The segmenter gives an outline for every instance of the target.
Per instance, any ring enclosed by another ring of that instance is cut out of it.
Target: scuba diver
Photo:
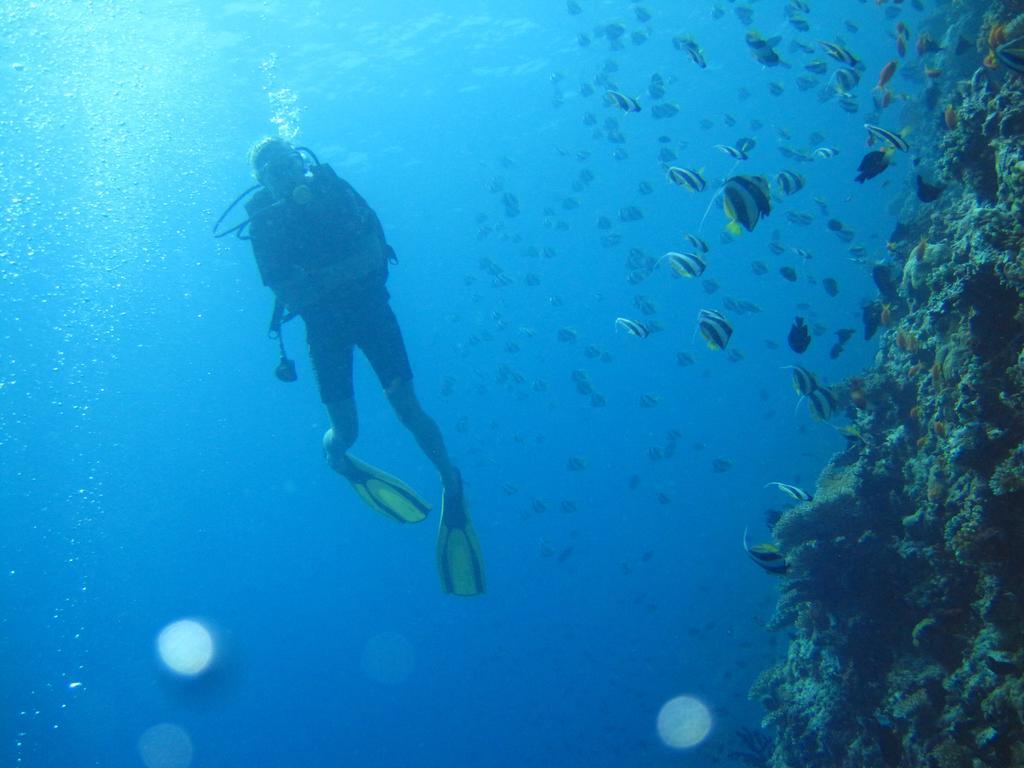
[[[444,489],[436,555],[443,589],[448,594],[475,595],[485,591],[482,555],[466,509],[461,475],[450,459],[440,430],[418,401],[413,384],[413,374],[399,325],[391,308],[386,284],[389,264],[397,261],[394,250],[388,245],[379,218],[354,188],[308,150],[269,136],[256,142],[249,151],[249,162],[258,184],[240,195],[213,228],[216,237],[234,232],[240,239],[249,239],[263,283],[275,293],[275,306],[269,334],[280,342],[281,360],[275,374],[284,381],[296,380],[294,364],[285,354],[280,325],[297,315],[305,322],[310,359],[330,424],[322,440],[327,464],[346,479],[370,508],[400,523],[418,523],[427,517],[430,506],[402,481],[350,454],[359,432],[353,385],[353,348],[358,346],[370,363],[398,417],[439,472]],[[229,211],[250,192],[255,192],[245,205],[248,220],[222,233],[216,230]]]

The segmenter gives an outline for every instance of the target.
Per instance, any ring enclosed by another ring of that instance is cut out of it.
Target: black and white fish
[[[778,189],[785,195],[791,195],[802,189],[805,185],[805,180],[802,175],[792,171],[784,170],[777,174],[775,181]]]
[[[839,404],[834,395],[826,388],[818,386],[807,395],[809,409],[813,417],[819,420],[826,421],[831,418]]]
[[[996,59],[1010,70],[1019,73],[1024,74],[1024,36],[1006,42],[998,46],[994,51]]]
[[[667,259],[671,267],[680,276],[689,278],[698,277],[703,274],[707,266],[706,262],[700,255],[690,252],[667,252],[663,258]]]
[[[825,41],[818,41],[827,54],[836,60],[850,67],[856,67],[860,64],[860,60],[848,50],[842,46]]]
[[[626,112],[640,112],[642,109],[638,101],[634,98],[617,91],[612,90],[608,90],[605,95],[614,105]]]
[[[751,232],[761,218],[770,214],[771,202],[768,181],[764,176],[733,176],[726,180],[723,190],[723,208],[729,221],[726,229],[729,234],[739,235],[741,227]]]
[[[708,244],[700,237],[690,233],[686,233],[685,237],[691,244],[695,248],[701,252],[706,254],[709,250]]]
[[[903,136],[892,131],[870,123],[865,123],[864,127],[872,137],[879,139],[895,149],[903,151],[908,151],[910,147],[908,143]]]
[[[784,493],[788,495],[795,500],[808,502],[813,500],[812,495],[799,487],[794,485],[776,481],[768,482],[765,487],[774,486]]]
[[[809,394],[819,386],[813,373],[800,366],[791,366],[792,370],[792,380],[795,391],[801,396],[805,396]]]
[[[623,317],[618,317],[615,321],[615,325],[624,329],[630,334],[642,339],[647,338],[651,332],[645,325],[638,321]]]
[[[749,546],[747,542],[747,529],[744,529],[743,546],[748,556],[760,567],[767,572],[776,575],[780,575],[788,571],[788,564],[776,545],[772,543],[762,543]]]
[[[706,181],[700,171],[676,166],[670,166],[667,172],[668,177],[673,183],[690,189],[697,192],[703,191],[706,187]]]
[[[677,37],[672,40],[675,47],[686,52],[694,63],[703,69],[707,66],[703,53],[698,43],[690,38]]]
[[[728,343],[733,332],[733,328],[723,315],[715,310],[701,309],[698,316],[698,326],[701,334],[707,342],[709,347],[713,349],[724,349]]]
[[[734,159],[739,160],[745,160],[749,159],[747,152],[737,147],[721,144],[716,144],[714,147]]]

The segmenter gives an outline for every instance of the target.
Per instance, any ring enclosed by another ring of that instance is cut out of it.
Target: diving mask
[[[306,164],[304,159],[298,151],[292,150],[276,156],[260,167],[257,176],[260,182],[272,192],[276,198],[282,199],[290,196],[295,203],[302,204],[308,203],[312,193],[304,182],[306,178]]]

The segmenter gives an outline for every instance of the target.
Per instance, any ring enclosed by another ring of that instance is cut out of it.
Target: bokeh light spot
[[[184,676],[196,676],[202,674],[209,666],[214,656],[214,644],[212,635],[200,622],[190,619],[183,619],[167,625],[159,634],[157,641],[157,647],[160,658],[171,671]]]
[[[190,737],[181,727],[170,723],[162,723],[151,727],[142,733],[138,742],[139,753],[146,768],[186,768],[192,763],[193,749]]]
[[[685,749],[695,747],[707,737],[712,727],[712,719],[710,711],[706,705],[698,699],[690,696],[678,696],[666,702],[659,712],[657,719],[657,728],[659,736],[667,746],[678,749]]]

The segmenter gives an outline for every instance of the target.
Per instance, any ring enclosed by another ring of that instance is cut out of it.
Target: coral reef
[[[743,749],[730,751],[728,757],[755,768],[767,768],[772,749],[772,740],[763,733],[744,727],[735,732],[736,738],[742,744]]]
[[[935,204],[905,203],[891,246],[891,262],[875,276],[890,314],[874,367],[847,386],[852,440],[822,473],[813,502],[785,511],[772,530],[790,565],[773,624],[792,633],[786,660],[761,674],[751,694],[766,706],[765,725],[778,733],[767,765],[778,768],[825,764],[833,768],[904,766],[995,768],[1024,765],[1024,310],[1024,75],[979,66],[981,57],[1005,29],[1024,29],[1024,2],[997,2],[958,7],[950,33],[978,39],[979,53],[964,64],[947,45],[943,70],[963,77],[940,86],[935,102],[951,104],[956,119],[930,120],[918,140],[922,163],[947,187]]]

